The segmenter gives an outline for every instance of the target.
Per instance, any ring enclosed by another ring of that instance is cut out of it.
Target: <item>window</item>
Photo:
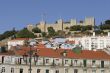
[[[49,71],[50,70],[46,69],[46,73],[49,73]]]
[[[14,73],[14,68],[11,68],[11,73]]]
[[[55,73],[59,73],[59,70],[56,70]]]
[[[18,58],[18,63],[21,64],[22,60],[22,58]]]
[[[46,59],[46,63],[49,63],[49,59]]]
[[[83,64],[85,68],[87,65],[87,60],[83,60]]]
[[[40,73],[40,69],[37,69],[37,73]]]
[[[5,67],[2,67],[2,72],[5,73]]]
[[[59,59],[56,59],[56,61],[59,61]]]
[[[69,63],[68,62],[68,60],[65,60],[65,64]]]
[[[2,63],[4,63],[4,56],[2,56]]]
[[[20,72],[21,73],[23,73],[23,69],[21,67]]]
[[[74,73],[78,73],[78,69],[74,69]]]
[[[59,59],[55,59],[55,63],[58,64],[59,63]]]
[[[93,60],[92,63],[92,65],[95,65],[95,62],[97,61]]]
[[[85,69],[84,68],[83,73],[87,73],[87,69]]]
[[[101,70],[101,73],[104,73],[104,70]]]
[[[77,60],[74,60],[74,65],[77,65]]]
[[[96,73],[96,70],[92,70],[92,73]]]
[[[65,69],[65,73],[68,73],[68,69]]]
[[[101,61],[101,68],[104,68],[104,61]]]

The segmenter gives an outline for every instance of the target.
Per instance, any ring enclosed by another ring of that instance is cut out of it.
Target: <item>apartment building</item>
[[[75,52],[69,49],[58,49],[56,50],[48,48],[42,47],[42,45],[41,45],[37,47],[30,48],[35,52],[32,52],[35,54],[36,52],[37,56],[35,60],[35,56],[32,55],[31,61],[32,69],[32,73],[110,73],[110,55],[108,54],[104,51],[97,51],[83,50],[79,53],[75,53]],[[22,47],[21,49],[14,51],[14,53],[11,51],[10,51],[6,53],[0,53],[0,69],[1,73],[29,73],[30,59],[30,55],[29,57],[28,53],[30,50],[31,49],[28,47]]]
[[[83,47],[83,49],[89,50],[93,50],[102,49],[110,47],[110,32],[108,32],[108,36],[97,36],[96,37],[95,32],[93,32],[93,36],[89,36],[75,37],[71,37],[67,38],[68,40],[73,41],[79,42]]]

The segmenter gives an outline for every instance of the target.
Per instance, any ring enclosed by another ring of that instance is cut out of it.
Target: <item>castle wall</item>
[[[62,18],[61,20],[60,18],[57,22],[53,24],[49,24],[43,21],[41,21],[39,25],[36,26],[42,30],[40,31],[47,32],[48,32],[47,28],[50,27],[52,27],[56,30],[54,31],[63,30],[65,31],[66,29],[64,28],[69,27],[76,25],[81,25],[85,26],[90,25],[94,26],[95,24],[95,19],[92,17],[88,17],[90,18],[85,18],[85,20],[81,22],[77,22],[76,19],[72,19],[67,23],[63,22]]]

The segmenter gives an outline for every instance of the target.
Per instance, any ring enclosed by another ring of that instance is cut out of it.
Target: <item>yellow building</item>
[[[77,20],[76,19],[72,19],[68,22],[65,22],[61,19],[60,18],[57,22],[56,20],[56,23],[49,24],[44,21],[41,21],[38,25],[34,26],[30,24],[26,27],[31,31],[32,29],[33,28],[37,26],[37,27],[41,29],[41,31],[46,32],[47,32],[47,28],[49,27],[53,27],[55,31],[61,30],[65,31],[68,26],[68,28],[74,25],[80,25],[85,26],[90,25],[94,26],[95,25],[95,21],[94,17],[87,17],[87,19],[86,17],[84,21],[77,22]]]

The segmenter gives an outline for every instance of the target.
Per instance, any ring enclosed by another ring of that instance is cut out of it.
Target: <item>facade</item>
[[[39,42],[35,39],[27,38],[18,38],[11,40],[7,42],[8,48],[9,51],[12,47],[18,46],[22,46],[25,45],[27,41],[30,42],[30,45],[35,45]]]
[[[64,20],[60,19],[57,21],[55,22],[57,23],[49,24],[44,21],[41,21],[37,26],[39,28],[42,30],[40,31],[47,32],[47,28],[49,27],[53,27],[55,31],[61,30],[66,31],[67,26],[68,28],[74,25],[80,25],[85,26],[90,25],[94,26],[95,24],[95,19],[92,17],[88,17],[87,19],[86,17],[84,21],[77,22],[77,20],[76,19],[72,19],[68,22],[64,22],[62,21]],[[32,31],[33,28],[36,27],[36,26],[34,26],[30,24],[27,26],[28,30]]]
[[[73,50],[69,50],[59,49],[55,50],[47,48],[44,47],[44,49],[41,45],[41,47],[36,47],[38,48],[35,47],[31,49],[38,55],[37,60],[32,56],[31,60],[32,64],[31,62],[32,68],[32,73],[110,73],[110,55],[103,51],[97,51],[83,50],[78,54],[72,51]],[[6,53],[0,53],[0,69],[1,73],[29,73],[29,69],[30,61],[29,62],[30,57],[28,56],[24,57],[24,53],[25,55],[29,50],[31,48],[27,47],[22,47],[22,49],[15,51],[14,51],[15,53],[8,52]],[[38,51],[35,51],[36,50]]]
[[[108,32],[108,36],[95,36],[95,33],[93,33],[93,36],[86,36],[78,37],[74,37],[70,38],[72,37],[66,39],[69,39],[67,40],[73,41],[71,40],[78,42],[80,42],[84,49],[88,50],[92,50],[96,49],[94,50],[101,49],[102,49],[110,47],[110,32]]]
[[[24,45],[26,40],[26,38],[16,38],[18,39],[14,39],[7,42],[8,48],[9,51],[11,48],[11,47],[19,45]]]

